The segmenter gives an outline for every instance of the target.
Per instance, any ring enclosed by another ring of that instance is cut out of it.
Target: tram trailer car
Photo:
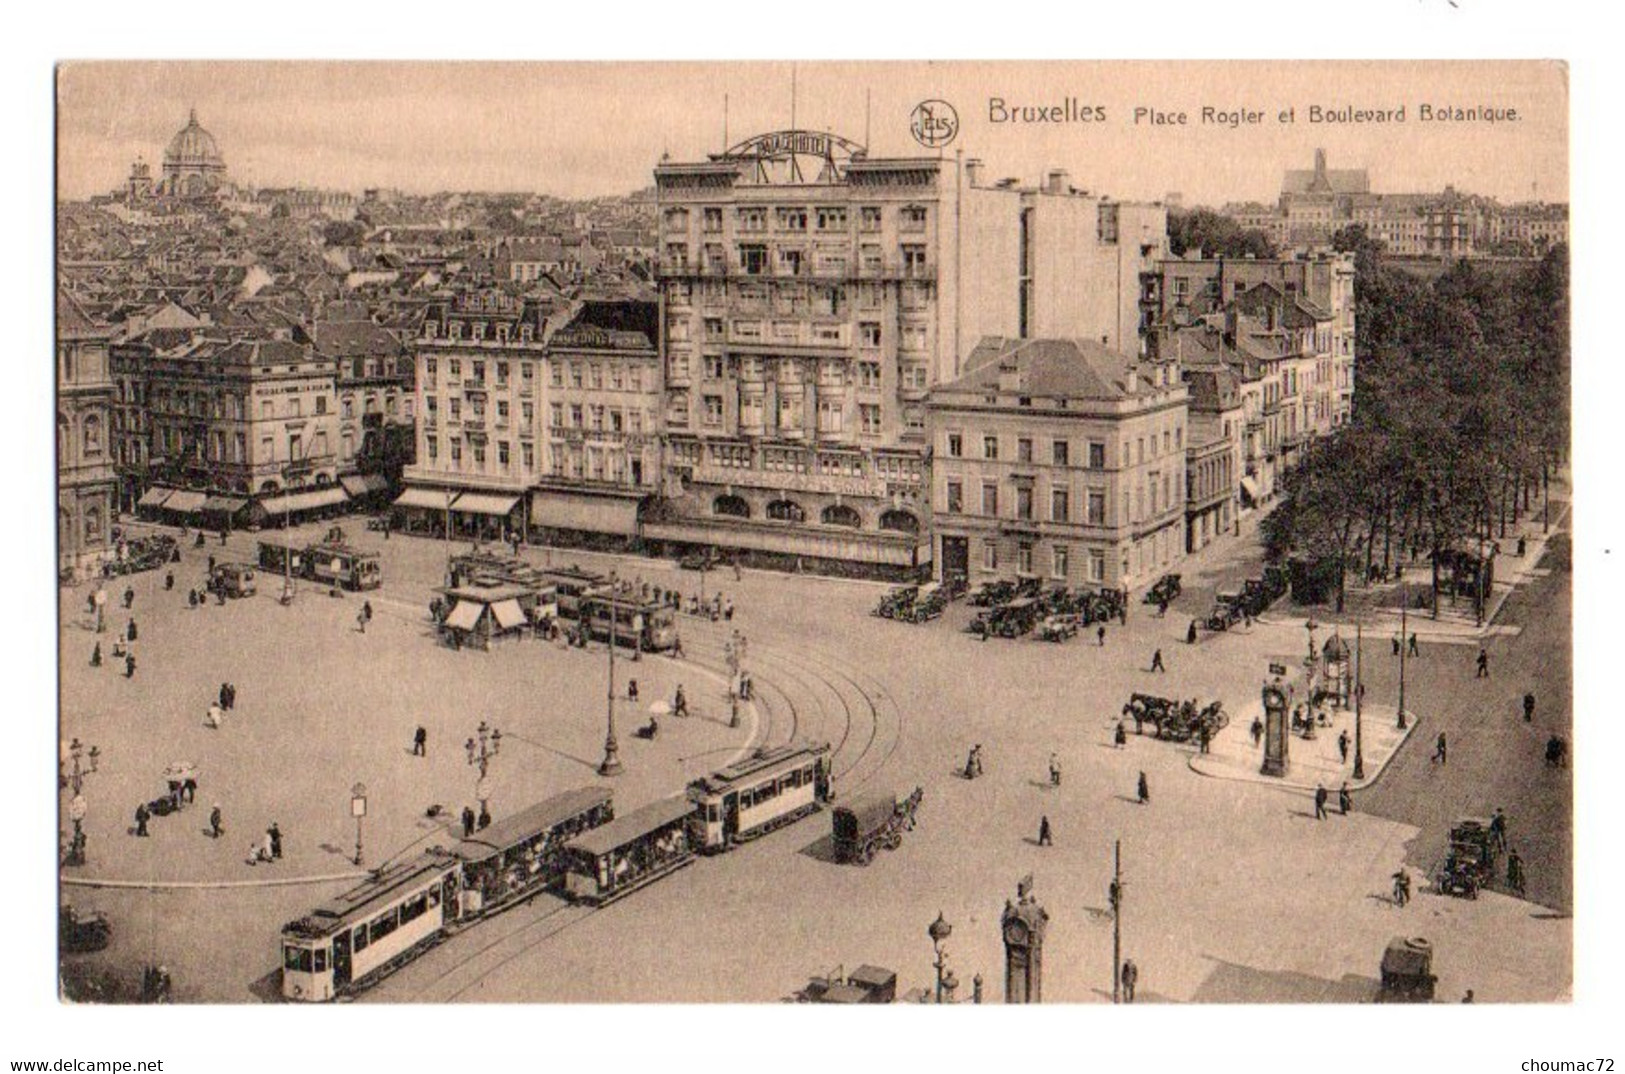
[[[462,922],[493,912],[542,889],[556,886],[565,875],[566,844],[582,834],[613,822],[614,814],[611,792],[599,787],[584,787],[556,795],[477,832],[457,845],[452,853],[464,863],[462,899],[457,916]]]
[[[690,783],[687,797],[694,805],[692,841],[701,852],[716,853],[804,817],[833,799],[830,744],[804,742],[759,749],[747,758]]]
[[[579,619],[584,598],[595,595],[607,585],[610,580],[605,576],[576,566],[546,569],[542,574],[546,584],[554,585],[557,595],[560,618]]]
[[[592,905],[602,905],[631,892],[693,862],[694,854],[690,824],[695,808],[685,795],[679,794],[651,804],[573,839],[564,850],[565,890],[572,899]]]
[[[405,963],[444,935],[450,907],[454,914],[463,864],[449,853],[436,847],[410,860],[384,868],[368,880],[284,927],[282,937],[283,959],[282,992],[285,999],[302,1002],[326,1002],[360,983]]]

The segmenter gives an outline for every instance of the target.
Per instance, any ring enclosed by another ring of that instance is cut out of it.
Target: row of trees
[[[1529,265],[1480,267],[1463,260],[1431,281],[1388,262],[1357,225],[1339,232],[1334,245],[1356,253],[1356,383],[1352,422],[1336,435],[1313,443],[1300,466],[1284,475],[1279,484],[1281,503],[1264,524],[1266,550],[1273,559],[1293,555],[1336,562],[1339,576],[1337,606],[1342,611],[1348,570],[1387,573],[1405,552],[1430,555],[1434,563],[1433,608],[1437,614],[1441,555],[1473,538],[1497,539],[1526,512],[1542,510],[1547,483],[1569,450],[1568,250],[1561,245]]]

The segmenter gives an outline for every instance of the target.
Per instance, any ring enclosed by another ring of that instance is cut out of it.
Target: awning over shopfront
[[[469,631],[473,630],[479,619],[484,606],[474,601],[457,601],[444,621],[444,626]]]
[[[518,496],[514,495],[465,492],[453,502],[452,507],[454,511],[495,516],[508,516],[518,504]]]
[[[394,502],[394,506],[406,508],[427,508],[444,510],[448,505],[448,493],[444,490],[415,487],[408,487]]]
[[[388,483],[387,478],[379,474],[356,474],[341,476],[339,480],[342,487],[353,497],[360,497],[387,489]]]
[[[524,626],[527,621],[525,614],[516,599],[507,599],[495,603],[490,606],[499,626],[504,629],[511,629]]]
[[[187,490],[179,490],[165,500],[162,507],[166,510],[184,513],[191,513],[200,510],[208,498],[206,494],[202,492]]]
[[[538,491],[531,495],[531,524],[538,527],[630,536],[636,533],[638,501],[630,498],[587,496],[555,491]]]
[[[202,509],[208,512],[219,512],[227,514],[233,514],[243,508],[248,502],[245,498],[214,496],[210,496],[203,502]]]
[[[1256,484],[1251,477],[1243,476],[1240,482],[1241,488],[1245,496],[1256,504],[1260,499],[1258,489]]]
[[[272,516],[295,513],[339,504],[347,501],[348,497],[342,488],[336,485],[312,490],[291,493],[262,500],[260,504],[261,508]]]
[[[163,505],[167,499],[175,494],[175,490],[158,486],[152,486],[144,493],[138,502],[137,507],[155,508]]]

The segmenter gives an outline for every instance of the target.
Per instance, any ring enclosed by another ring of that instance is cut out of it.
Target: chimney
[[[1053,169],[1048,172],[1044,189],[1047,193],[1058,194],[1066,192],[1067,182],[1070,174],[1064,169]]]
[[[1136,393],[1138,389],[1138,378],[1136,369],[1132,365],[1127,369],[1124,381],[1124,389],[1127,393],[1132,394]]]
[[[981,159],[972,157],[967,159],[964,163],[964,169],[967,185],[974,187],[979,185],[982,177],[983,163]]]

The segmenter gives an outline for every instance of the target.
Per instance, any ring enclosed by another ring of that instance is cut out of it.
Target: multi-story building
[[[66,292],[58,291],[56,314],[57,346],[56,364],[58,487],[58,559],[60,576],[69,581],[91,571],[113,551],[112,527],[116,506],[113,421],[117,392],[110,368],[109,350],[114,329],[94,323]]]
[[[1281,215],[1285,218],[1288,240],[1293,246],[1326,245],[1336,230],[1352,219],[1352,207],[1355,200],[1370,193],[1369,175],[1365,169],[1328,169],[1325,150],[1316,148],[1313,170],[1289,170],[1285,173],[1279,201]]]
[[[409,486],[396,501],[408,528],[442,532],[449,523],[454,535],[495,536],[528,528],[528,490],[546,471],[540,448],[546,441],[539,416],[546,406],[545,341],[548,308],[537,300],[517,298],[495,288],[428,305],[416,344],[414,409],[418,420],[415,460],[402,474]]]
[[[640,504],[659,490],[660,464],[659,416],[662,399],[659,353],[659,306],[642,300],[588,301],[581,303],[547,339],[545,403],[532,410],[530,399],[521,403],[515,418],[524,454],[532,450],[529,436],[545,434],[546,461],[531,496],[530,525],[551,542],[605,539],[623,540],[637,536]]]
[[[198,329],[156,329],[117,344],[112,351],[122,409],[121,473],[134,507],[224,525],[246,522],[296,520],[299,516],[341,508],[349,499],[339,482],[339,422],[334,361],[291,339],[202,327]]]
[[[1188,395],[1176,361],[1141,359],[1088,340],[988,338],[970,354],[965,375],[929,393],[930,426],[934,455],[931,480],[936,569],[940,576],[959,575],[975,580],[1002,577],[1042,577],[1069,584],[1131,587],[1153,578],[1184,556]]]
[[[390,487],[389,461],[398,451],[391,450],[399,441],[401,449],[412,443],[416,402],[413,391],[414,361],[409,347],[391,330],[367,320],[319,321],[311,328],[307,336],[317,355],[334,363],[339,421],[338,440],[340,482],[353,499],[383,496]]]
[[[1131,353],[1136,350],[1138,277],[1166,248],[1166,216],[1161,206],[1123,204],[1070,188],[1064,172],[1051,172],[1041,187],[1023,188],[1012,179],[984,185],[979,164],[932,157],[881,159],[837,135],[784,130],[755,137],[702,163],[662,163],[655,171],[659,201],[666,442],[665,521],[646,528],[646,536],[684,543],[718,543],[770,555],[906,568],[927,557],[927,391],[960,376],[971,348],[984,336],[1085,338]]]
[[[1184,367],[1183,375],[1189,391],[1185,511],[1185,548],[1193,553],[1228,531],[1238,516],[1239,481],[1242,471],[1242,443],[1245,421],[1240,382],[1234,372],[1222,366]]]

